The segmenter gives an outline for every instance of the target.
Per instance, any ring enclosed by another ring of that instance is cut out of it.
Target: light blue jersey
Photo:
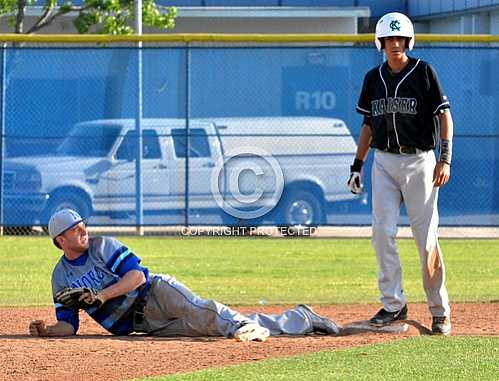
[[[146,284],[125,295],[108,300],[98,308],[92,308],[85,310],[94,320],[112,334],[125,335],[135,332],[156,336],[218,336],[233,337],[238,329],[249,323],[254,323],[268,329],[271,335],[287,334],[300,335],[314,332],[314,325],[310,313],[302,307],[288,310],[281,314],[257,314],[245,316],[218,302],[201,298],[173,277],[166,274],[149,274],[148,269],[140,266],[140,259],[125,246],[115,239],[108,237],[89,238],[89,249],[75,260],[68,260],[64,255],[57,263],[52,276],[52,290],[54,295],[65,287],[88,287],[99,291],[116,283],[130,270],[139,270],[145,274]],[[55,303],[57,320],[69,322],[77,333],[79,326],[78,311],[70,309]],[[323,319],[317,316],[313,319]]]
[[[118,335],[126,335],[133,332],[133,305],[139,295],[146,293],[150,286],[149,273],[148,269],[140,266],[140,259],[118,240],[110,237],[89,238],[89,248],[84,254],[74,260],[69,260],[63,255],[55,267],[52,276],[52,289],[53,295],[67,287],[88,287],[99,291],[116,283],[130,270],[136,270],[143,271],[146,278],[146,284],[142,288],[136,289],[125,295],[111,299],[98,308],[91,308],[86,311],[94,320],[111,333]],[[57,320],[65,321],[73,325],[76,334],[79,327],[78,311],[67,308],[55,302]]]

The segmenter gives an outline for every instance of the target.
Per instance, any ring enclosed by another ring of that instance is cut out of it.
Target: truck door
[[[171,130],[172,139],[174,150],[174,160],[178,175],[171,178],[171,190],[176,193],[180,204],[185,207],[185,198],[189,196],[189,214],[193,216],[199,214],[201,210],[209,209],[217,206],[211,193],[211,174],[216,162],[220,156],[220,145],[217,137],[215,133],[208,133],[212,130],[207,126],[203,128],[197,126],[189,129],[189,147],[187,147],[186,131],[185,128],[175,128]],[[188,192],[186,192],[186,172],[188,175]],[[188,170],[185,169],[188,164]]]
[[[137,141],[136,131],[130,130],[126,134],[116,152],[112,168],[99,179],[99,194],[105,198],[108,210],[118,212],[135,210],[136,201],[135,182],[135,164]],[[142,175],[143,203],[144,210],[152,210],[161,209],[169,196],[169,185],[167,167],[164,162],[157,132],[153,129],[143,129]]]

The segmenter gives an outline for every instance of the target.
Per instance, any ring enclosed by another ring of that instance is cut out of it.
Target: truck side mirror
[[[84,172],[85,176],[91,176],[98,175],[109,170],[112,166],[111,162],[107,159],[104,159],[85,169]]]

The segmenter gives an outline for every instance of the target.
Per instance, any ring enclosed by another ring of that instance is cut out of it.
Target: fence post
[[[3,196],[4,180],[4,168],[3,168],[5,153],[4,147],[5,125],[5,109],[6,83],[5,79],[6,73],[6,49],[7,45],[5,42],[2,47],[1,72],[1,76],[0,80],[1,88],[0,124],[1,128],[0,139],[0,236],[4,234],[4,200]]]
[[[185,128],[186,153],[185,166],[186,164],[185,173],[185,226],[188,227],[190,222],[189,221],[189,168],[190,144],[190,116],[191,112],[190,107],[190,85],[191,87],[190,78],[191,78],[190,74],[191,54],[189,42],[186,42],[186,88],[185,95],[186,93],[185,103],[186,101],[185,110],[186,123]]]
[[[143,145],[142,128],[143,106],[143,97],[142,74],[143,69],[142,64],[142,41],[138,41],[136,49],[137,49],[137,106],[135,122],[135,127],[137,134],[137,155],[135,163],[136,185],[135,189],[136,197],[136,230],[138,235],[143,236],[144,234],[143,219],[143,198],[142,175],[142,149]],[[142,0],[135,0],[135,16],[136,24],[135,26],[137,35],[142,35]]]

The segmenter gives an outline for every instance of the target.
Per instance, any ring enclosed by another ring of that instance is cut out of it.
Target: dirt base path
[[[77,380],[124,380],[141,377],[178,373],[311,352],[371,344],[427,333],[432,321],[425,305],[412,303],[409,307],[409,330],[401,334],[356,331],[340,337],[315,336],[291,337],[272,337],[263,343],[240,343],[230,339],[218,338],[159,338],[136,335],[125,337],[110,336],[84,314],[80,314],[81,328],[78,336],[67,338],[37,338],[27,335],[28,323],[34,319],[46,319],[51,325],[54,321],[53,308],[0,308],[0,379],[5,381],[16,380],[52,380],[56,379]],[[453,304],[453,335],[476,335],[499,336],[499,304],[495,303],[477,304]],[[342,325],[368,319],[376,310],[377,306],[371,305],[314,306],[317,312],[332,318]],[[247,307],[237,309],[244,313],[259,312],[282,312],[284,307]]]

